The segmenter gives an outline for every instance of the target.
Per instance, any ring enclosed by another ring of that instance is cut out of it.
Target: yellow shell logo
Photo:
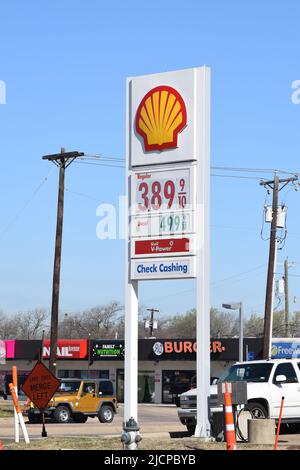
[[[186,125],[187,121],[187,115],[185,103],[181,95],[173,88],[169,86],[158,86],[149,91],[142,100],[138,108],[136,115],[136,131],[143,139],[145,151],[162,151],[166,149],[173,149],[177,147],[178,135]]]
[[[276,346],[272,346],[271,352],[271,356],[276,356],[278,352],[278,347]]]

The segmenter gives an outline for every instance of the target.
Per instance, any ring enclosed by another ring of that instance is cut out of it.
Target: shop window
[[[99,378],[104,379],[109,379],[109,370],[101,370],[97,372],[99,373]]]
[[[124,370],[117,370],[117,398],[118,402],[124,402]]]
[[[138,371],[138,403],[155,403],[155,388],[154,371]],[[117,370],[117,398],[119,402],[124,402],[124,370]]]
[[[18,394],[21,395],[25,395],[21,388],[21,387],[25,381],[30,372],[30,371],[23,372],[19,371],[18,374]],[[12,383],[12,374],[8,373],[5,377],[5,388],[6,394],[10,395],[9,387],[9,383]]]
[[[68,378],[69,376],[68,372],[70,371],[67,370],[58,370],[58,378],[64,379],[62,378]]]
[[[154,375],[154,371],[139,371],[138,374],[138,399],[139,403],[153,403],[154,401],[154,392],[155,386]]]

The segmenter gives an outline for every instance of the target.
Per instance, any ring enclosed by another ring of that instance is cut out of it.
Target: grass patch
[[[6,450],[122,450],[122,445],[119,438],[82,438],[78,437],[66,438],[63,437],[59,438],[50,437],[32,440],[27,446],[24,441],[17,444],[12,441],[6,441],[4,444]],[[226,450],[226,443],[222,442],[201,442],[194,438],[181,438],[179,439],[144,437],[139,446],[140,450],[183,450],[187,451],[202,450]],[[271,449],[273,446],[260,446],[241,443],[237,445],[238,450],[262,450]]]
[[[14,408],[12,402],[5,403],[1,402],[0,407],[0,418],[12,417],[14,413]]]
[[[119,438],[58,438],[51,437],[47,438],[32,440],[27,446],[24,441],[17,444],[11,441],[9,442],[5,442],[4,445],[7,450],[122,450],[123,448]],[[196,442],[192,439],[168,439],[144,438],[140,444],[138,449],[145,450],[192,450],[197,448],[195,446]],[[223,444],[217,444],[217,447],[224,448]]]

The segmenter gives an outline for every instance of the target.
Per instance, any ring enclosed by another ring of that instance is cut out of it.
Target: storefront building
[[[197,345],[194,339],[139,339],[138,401],[142,403],[172,403],[177,395],[189,389],[193,381],[195,384],[196,354]],[[83,339],[79,340],[59,340],[57,351],[57,373],[59,378],[109,378],[114,384],[118,399],[122,403],[124,396],[124,357],[125,345],[123,340],[92,340]],[[37,340],[6,340],[1,342],[2,346],[0,358],[0,380],[8,384],[12,379],[11,369],[13,364],[17,366],[20,386],[40,357],[48,367],[49,350],[50,342]],[[211,377],[219,377],[226,371],[229,366],[238,360],[238,338],[211,339]],[[291,357],[300,357],[300,338],[275,338],[272,343],[272,357],[276,358]],[[244,338],[244,360],[254,360],[261,359],[263,346],[262,338]]]
[[[197,346],[194,339],[139,339],[138,401],[142,403],[173,403],[177,395],[189,389],[195,380],[196,360],[196,352]],[[57,351],[57,373],[59,378],[109,378],[114,384],[119,402],[124,400],[124,357],[125,345],[123,340],[59,340]],[[19,385],[21,385],[39,358],[41,358],[48,367],[49,350],[50,342],[37,340],[5,340],[5,354],[1,354],[0,365],[0,377],[7,385],[12,381],[11,371],[12,365],[17,365],[19,376]],[[223,339],[211,339],[211,377],[220,377],[229,366],[238,360],[238,338]],[[252,360],[261,358],[262,350],[262,339],[252,338],[244,338],[244,359]],[[280,352],[283,347],[281,341]]]

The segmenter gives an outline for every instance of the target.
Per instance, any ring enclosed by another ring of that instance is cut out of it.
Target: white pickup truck
[[[253,418],[266,418],[268,417],[278,419],[282,397],[285,397],[282,417],[282,421],[286,423],[300,423],[300,359],[276,359],[272,360],[266,360],[235,363],[219,380],[219,382],[226,382],[247,381],[247,403],[245,408],[249,410]],[[194,388],[180,395],[180,406],[178,409],[178,416],[182,424],[186,425],[189,432],[194,434],[196,423],[196,389]],[[222,410],[222,405],[218,405],[217,394],[217,385],[211,385],[210,408],[211,414],[216,411]]]

